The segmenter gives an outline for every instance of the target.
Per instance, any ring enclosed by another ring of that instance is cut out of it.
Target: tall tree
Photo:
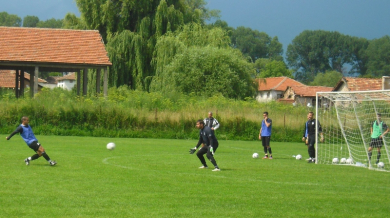
[[[251,28],[241,26],[236,28],[231,35],[231,39],[233,48],[239,49],[243,54],[248,56],[254,61],[259,58],[269,58],[279,56],[283,53],[282,47],[281,43],[278,42],[278,38],[271,39],[269,35],[264,32],[260,32],[256,30],[252,30]],[[270,46],[272,41],[272,47]]]
[[[67,29],[78,29],[83,30],[87,29],[87,27],[83,19],[76,16],[75,14],[71,13],[67,13],[64,18],[63,20],[63,24],[62,28]]]
[[[13,14],[9,14],[6,12],[0,12],[0,26],[18,27],[20,27],[22,22],[22,19],[18,16]]]
[[[39,21],[39,18],[36,16],[32,16],[28,15],[24,17],[23,20],[23,27],[36,27]]]
[[[375,39],[370,42],[368,47],[366,51],[366,56],[369,57],[368,60],[367,67],[367,71],[366,75],[369,75],[373,77],[379,77],[386,76],[390,75],[390,36],[387,35],[383,37],[378,39]]]
[[[335,70],[343,73],[344,67],[343,69],[344,64],[348,64],[352,62],[350,47],[348,43],[351,38],[350,36],[339,34],[341,33],[320,30],[312,31],[306,30],[293,39],[292,43],[288,46],[287,53],[287,61],[290,67],[291,67],[297,72],[295,76],[297,79],[307,83],[313,80],[317,73],[329,70]]]
[[[349,46],[351,54],[351,63],[352,67],[349,73],[353,75],[365,75],[367,71],[367,67],[368,57],[366,54],[366,48],[367,50],[370,41],[365,38],[352,37],[350,41],[349,42]]]

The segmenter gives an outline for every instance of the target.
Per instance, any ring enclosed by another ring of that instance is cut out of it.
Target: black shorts
[[[383,145],[383,141],[382,138],[372,138],[370,143],[370,147],[375,148],[379,147],[380,149]]]
[[[38,152],[38,150],[41,145],[41,144],[36,141],[33,142],[28,146],[36,152],[37,150]]]
[[[270,137],[272,136],[261,136],[262,144],[264,146],[270,146]]]

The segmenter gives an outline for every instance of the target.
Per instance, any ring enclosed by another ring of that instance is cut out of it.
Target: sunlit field
[[[293,155],[302,154],[303,158],[307,159],[307,147],[301,143],[283,143],[271,142],[274,160],[262,160],[262,147],[259,141],[221,141],[215,157],[222,171],[213,173],[209,162],[209,169],[199,169],[200,163],[196,155],[189,155],[188,150],[196,145],[196,140],[72,137],[46,136],[37,136],[51,158],[59,163],[53,168],[42,158],[31,162],[29,166],[25,166],[24,159],[34,153],[28,148],[20,136],[16,135],[9,141],[5,140],[6,135],[0,135],[3,139],[0,149],[1,178],[0,201],[0,217],[232,217],[387,217],[389,213],[390,173],[369,170],[357,167],[309,164],[302,160],[296,160]],[[116,150],[110,151],[105,147],[108,142],[116,142]],[[260,158],[256,159],[251,158],[254,152],[260,153]]]

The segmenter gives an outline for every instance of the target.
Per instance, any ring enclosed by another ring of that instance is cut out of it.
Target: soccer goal
[[[380,149],[379,164],[377,162],[378,153],[377,148],[372,148],[372,154],[370,162],[368,148],[369,150],[371,139],[371,128],[376,120],[383,122],[390,126],[390,90],[380,90],[376,91],[342,92],[318,92],[316,96],[316,119],[321,123],[324,139],[323,144],[317,140],[316,148],[317,164],[324,164],[347,165],[365,167],[369,169],[390,171],[390,159],[388,147],[390,140],[390,132],[383,137],[383,145]],[[378,120],[378,114],[380,114],[380,120]]]

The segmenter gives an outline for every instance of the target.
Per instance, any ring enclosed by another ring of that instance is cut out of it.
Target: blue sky
[[[390,35],[390,0],[206,0],[208,3],[207,7],[210,9],[217,9],[221,11],[221,19],[226,21],[230,26],[234,27],[243,26],[265,32],[272,37],[277,36],[284,47],[284,53],[288,44],[298,35],[305,30],[318,30],[337,31],[343,34],[371,39],[383,37],[385,35]],[[51,18],[62,19],[68,11],[80,16],[80,14],[74,0],[0,0],[0,12],[5,11],[12,14],[16,14],[22,18],[27,15],[33,15],[37,16],[42,20],[46,20]]]

